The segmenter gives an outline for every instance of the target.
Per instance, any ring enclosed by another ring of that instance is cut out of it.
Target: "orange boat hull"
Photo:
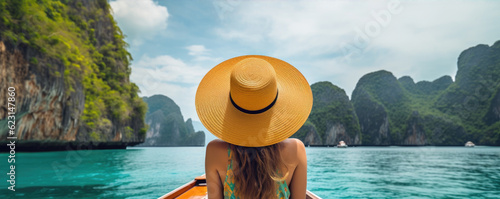
[[[159,199],[203,199],[207,198],[206,176],[202,174],[202,176],[197,177],[193,180],[178,188],[160,197]],[[308,190],[307,189],[306,198],[307,199],[321,199],[321,198],[317,196]]]

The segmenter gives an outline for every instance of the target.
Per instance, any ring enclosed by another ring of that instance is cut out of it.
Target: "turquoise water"
[[[322,148],[308,148],[308,188],[318,195],[324,198],[489,198],[500,198],[500,147],[477,147],[473,148],[457,147],[361,147],[359,148],[338,149]]]
[[[356,147],[347,149],[327,148],[307,148],[308,162],[308,188],[319,196],[325,198],[498,198],[500,194],[500,147],[477,147],[473,148],[457,147]],[[0,198],[152,198],[156,198],[191,180],[196,176],[204,173],[204,147],[168,147],[166,148],[132,148],[124,150],[64,151],[60,152],[16,153],[16,192],[7,191],[7,175],[2,175],[2,189],[0,189]],[[1,153],[0,157],[3,161],[1,171],[8,172],[7,154]]]

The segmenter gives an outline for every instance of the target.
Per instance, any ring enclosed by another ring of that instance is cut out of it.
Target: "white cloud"
[[[300,54],[306,52],[309,54],[322,54],[335,49],[351,34],[352,30],[356,25],[361,24],[370,17],[370,9],[384,6],[383,2],[375,1],[362,2],[340,1],[296,1],[289,3],[285,3],[278,1],[259,1],[255,2],[246,2],[241,4],[237,7],[237,11],[231,12],[232,16],[227,18],[224,26],[215,30],[221,37],[232,40],[236,40],[250,44],[255,43],[260,44],[264,43],[270,45],[275,49],[275,54],[279,56],[288,56]]]
[[[134,75],[137,75],[138,78],[148,81],[167,82],[174,83],[193,84],[197,84],[208,70],[199,66],[191,65],[186,64],[185,62],[179,59],[174,58],[168,55],[162,55],[152,58],[146,56],[142,57],[138,62],[133,64]]]
[[[194,107],[194,102],[197,86],[205,74],[208,72],[209,68],[189,64],[179,59],[166,55],[162,55],[153,58],[146,56],[140,58],[137,62],[132,65],[131,81],[137,84],[141,91],[140,96],[150,96],[156,94],[160,94],[165,95],[173,99],[179,106],[185,118],[193,118],[194,120],[198,120],[195,108]]]
[[[185,48],[189,50],[189,52],[188,54],[193,56],[197,56],[206,55],[208,53],[208,49],[204,48],[206,47],[202,45],[191,45]]]
[[[159,34],[167,28],[167,22],[169,15],[167,7],[159,5],[159,4],[151,0],[118,0],[110,2],[115,20],[119,23],[121,30],[127,35],[127,39],[131,44],[133,46],[141,45],[145,40],[148,40]]]
[[[188,49],[188,54],[194,57],[194,61],[209,61],[220,62],[220,58],[215,58],[211,56],[210,55],[210,50],[208,49],[203,45],[191,45],[186,47],[187,51]]]
[[[390,12],[389,18],[381,19],[395,0],[359,1],[306,1],[302,0],[289,2],[277,1],[216,1],[208,7],[204,4],[181,4],[169,9],[206,10],[201,21],[193,15],[168,18],[167,8],[149,0],[118,0],[110,3],[115,11],[115,17],[133,45],[143,42],[149,46],[164,41],[175,45],[163,45],[166,52],[175,52],[176,57],[166,55],[150,57],[144,56],[134,61],[131,80],[139,85],[143,96],[162,94],[169,96],[181,107],[183,115],[198,121],[194,105],[194,97],[198,83],[209,69],[225,59],[245,53],[270,55],[291,63],[303,73],[311,84],[320,81],[329,81],[346,90],[347,96],[351,94],[359,78],[367,73],[382,69],[390,71],[397,77],[409,75],[417,81],[424,80],[433,80],[443,75],[454,75],[456,71],[456,62],[460,52],[479,43],[490,44],[499,39],[500,27],[496,24],[500,19],[500,2],[479,0],[473,1],[458,0],[454,1],[400,1],[399,12]],[[167,19],[173,24],[183,24],[179,28],[172,32],[173,36],[152,40],[154,36],[165,30],[167,26]],[[342,46],[355,46],[346,52],[352,54],[349,60]],[[211,8],[218,15],[211,15]],[[365,40],[360,33],[367,35]]]
[[[348,79],[343,77],[360,77],[367,72],[383,69],[393,72],[394,76],[410,75],[416,80],[432,80],[443,75],[454,75],[456,71],[456,60],[460,52],[479,43],[491,44],[499,39],[500,29],[496,22],[500,20],[500,3],[496,1],[409,1],[388,0],[384,1],[297,1],[286,3],[279,1],[243,1],[234,7],[232,12],[226,12],[221,26],[214,29],[215,33],[229,42],[237,42],[242,45],[264,50],[272,56],[294,63],[306,76],[311,83],[318,81],[330,81],[345,89],[350,94],[359,78]],[[359,47],[345,52],[344,45],[355,45]],[[350,61],[346,56],[351,53]],[[364,33],[364,38],[359,35]]]

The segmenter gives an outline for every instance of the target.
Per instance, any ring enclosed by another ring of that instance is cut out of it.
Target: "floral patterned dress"
[[[232,156],[230,146],[228,148],[228,165],[226,173],[226,177],[224,183],[224,199],[239,199],[236,192],[234,190],[235,186],[233,170],[232,163]],[[290,196],[290,192],[287,185],[286,181],[280,181],[279,184],[277,191],[277,198],[282,199],[288,199]]]

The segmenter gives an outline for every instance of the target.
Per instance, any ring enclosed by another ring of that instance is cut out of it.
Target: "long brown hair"
[[[276,198],[276,191],[278,187],[277,181],[284,181],[288,175],[288,170],[284,162],[280,152],[280,143],[272,145],[263,147],[246,147],[231,145],[232,152],[234,150],[233,159],[233,169],[235,184],[235,188],[237,191],[239,197],[243,199],[254,198]]]

